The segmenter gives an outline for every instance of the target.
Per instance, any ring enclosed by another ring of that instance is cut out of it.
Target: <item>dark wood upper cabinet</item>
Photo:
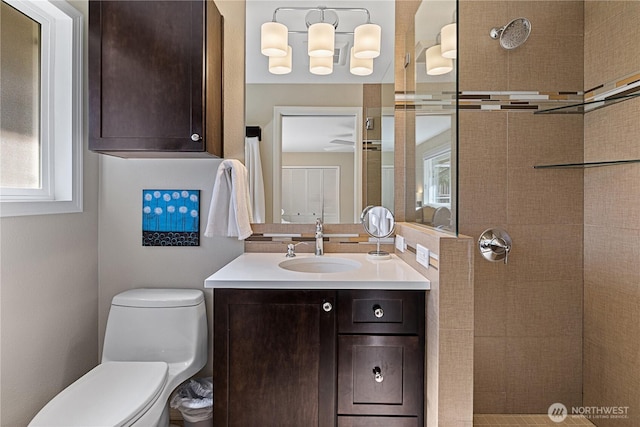
[[[213,1],[89,1],[89,150],[125,157],[185,157],[222,156],[222,18]]]

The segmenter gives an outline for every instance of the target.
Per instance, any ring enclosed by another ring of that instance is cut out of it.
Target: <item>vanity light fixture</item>
[[[333,60],[335,53],[335,34],[354,34],[353,47],[351,51],[351,59],[350,70],[352,74],[363,76],[373,73],[373,59],[380,55],[381,37],[381,27],[370,22],[370,11],[365,8],[347,8],[318,6],[314,8],[302,7],[279,7],[274,10],[272,22],[264,23],[261,28],[261,50],[262,54],[269,57],[269,71],[275,74],[285,74],[291,71],[291,49],[288,43],[288,34],[308,34],[307,51],[310,61],[309,69],[311,73],[322,75],[330,74],[333,70]],[[307,30],[289,30],[287,26],[277,21],[277,13],[286,11],[307,11],[305,18]],[[351,31],[337,31],[339,20],[338,13],[366,13],[366,21]],[[287,62],[277,58],[288,58]]]
[[[426,73],[429,75],[441,75],[453,71],[453,60],[449,58],[443,57],[440,42],[440,34],[438,34],[436,41],[436,45],[432,46],[426,50],[426,56],[425,60],[426,66]]]
[[[350,53],[350,72],[355,75],[362,76],[366,76],[372,74],[373,70],[373,58],[366,58],[362,59],[355,57],[354,52],[354,48],[351,48]]]
[[[287,46],[287,52],[286,56],[269,56],[269,70],[272,74],[276,74],[281,75],[290,73],[292,70],[292,50],[290,46]]]
[[[309,61],[310,65],[309,70],[312,74],[321,75],[327,75],[333,73],[333,56],[321,57],[314,57],[310,56]]]
[[[457,58],[457,34],[456,13],[454,10],[453,15],[452,23],[446,25],[441,28],[441,48],[442,56],[446,58],[455,59]]]

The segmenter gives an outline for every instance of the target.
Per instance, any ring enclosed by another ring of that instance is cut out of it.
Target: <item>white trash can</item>
[[[170,402],[171,407],[180,411],[184,421],[184,427],[207,427],[212,426],[213,410],[213,387],[212,376],[207,378],[191,379],[178,386]]]

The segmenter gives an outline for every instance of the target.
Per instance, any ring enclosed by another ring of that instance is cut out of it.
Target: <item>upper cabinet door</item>
[[[90,149],[125,157],[151,157],[155,156],[190,157],[200,155],[222,155],[221,68],[222,19],[212,1],[89,1],[89,91]]]

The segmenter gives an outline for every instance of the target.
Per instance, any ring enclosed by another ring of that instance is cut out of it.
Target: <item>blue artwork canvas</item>
[[[200,190],[158,190],[144,189],[143,194],[143,203],[142,222],[143,246],[199,246],[199,234],[200,212],[199,206],[200,196]]]

